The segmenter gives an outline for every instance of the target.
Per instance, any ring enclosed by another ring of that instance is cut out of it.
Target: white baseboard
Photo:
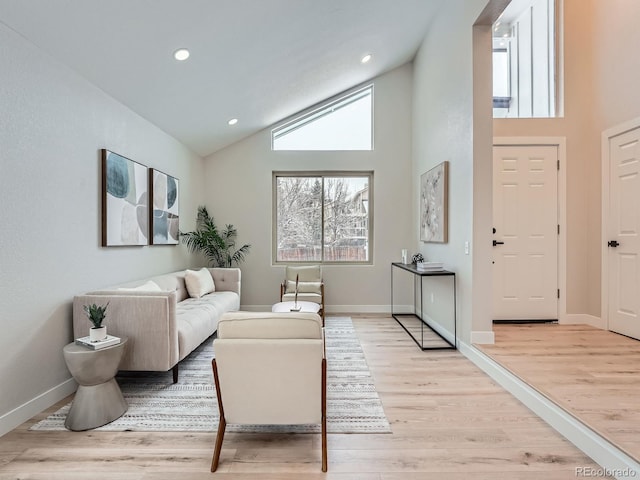
[[[471,344],[495,344],[495,335],[493,331],[471,331]]]
[[[360,313],[364,314],[368,313],[375,314],[391,314],[391,305],[327,305],[325,308],[325,314],[342,314],[346,312],[351,313]],[[245,311],[260,312],[271,311],[273,305],[269,304],[267,305],[241,305],[241,310]],[[403,314],[413,313],[415,308],[411,305],[393,305],[394,313]]]
[[[428,315],[425,315],[424,319],[429,326],[445,339],[452,345],[456,345],[456,339],[454,336],[453,332],[451,332],[437,322]]]
[[[635,478],[640,476],[640,464],[589,428],[544,396],[475,348],[459,341],[459,348],[460,352],[542,419],[607,471],[620,478]]]
[[[559,320],[559,324],[586,324],[597,328],[604,329],[608,329],[605,321],[599,317],[587,314],[567,314]]]
[[[0,436],[4,435],[31,418],[76,391],[77,387],[77,383],[71,378],[70,378],[11,411],[5,414],[0,417]]]
[[[375,314],[391,314],[391,305],[331,305],[326,307],[326,313],[331,314],[338,314],[347,312],[352,313],[360,313],[364,314],[368,313]],[[394,305],[393,308],[395,314],[404,314],[413,313],[413,306],[409,305]]]

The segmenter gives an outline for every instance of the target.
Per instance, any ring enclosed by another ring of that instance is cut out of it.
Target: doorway
[[[640,120],[606,131],[603,137],[603,272],[602,278],[603,316],[609,322],[607,329],[640,340],[640,253]]]
[[[558,321],[565,310],[562,295],[564,272],[560,265],[564,263],[564,257],[561,253],[564,238],[561,218],[564,179],[560,176],[564,146],[562,139],[504,139],[494,139],[493,158],[493,238],[492,242],[493,292],[493,319],[499,321]]]

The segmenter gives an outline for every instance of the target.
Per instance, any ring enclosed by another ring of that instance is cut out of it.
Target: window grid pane
[[[320,207],[322,203],[322,188],[321,179],[314,177],[277,177],[277,239],[278,243],[277,252],[277,261],[321,261],[322,257],[321,246],[322,223]]]
[[[366,263],[370,261],[370,183],[372,179],[372,173],[346,175],[342,176],[328,173],[315,176],[275,174],[275,214],[276,218],[275,261],[280,262]]]

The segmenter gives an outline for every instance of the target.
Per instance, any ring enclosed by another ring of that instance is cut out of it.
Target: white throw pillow
[[[197,271],[193,270],[186,270],[185,277],[185,284],[190,297],[195,298],[199,298],[207,294],[215,291],[215,287],[213,278],[207,268],[203,268]]]
[[[150,280],[145,283],[136,287],[130,287],[132,288],[125,287],[121,287],[117,290],[126,291],[130,291],[153,292],[162,292],[162,289],[153,281]]]

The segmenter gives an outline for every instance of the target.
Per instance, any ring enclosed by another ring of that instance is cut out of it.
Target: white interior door
[[[608,249],[607,255],[609,276],[608,295],[608,324],[610,330],[640,339],[640,154],[640,128],[609,138],[610,178],[609,194]]]
[[[510,146],[493,146],[493,218],[494,222],[493,273],[493,319],[500,320],[558,319],[558,146],[545,146],[514,145]]]

